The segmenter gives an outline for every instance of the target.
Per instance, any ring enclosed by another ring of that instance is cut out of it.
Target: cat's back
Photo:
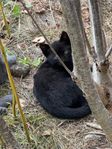
[[[47,62],[43,63],[37,71],[37,72],[34,77],[34,86],[38,92],[39,93],[44,94],[49,92],[49,93],[53,92],[53,93],[65,95],[65,93],[67,94],[71,94],[72,97],[73,95],[73,98],[76,94],[79,95],[81,94],[82,96],[82,91],[80,89],[76,84],[76,83],[72,81],[72,79],[68,73],[64,70],[58,69],[51,67],[46,63]]]
[[[34,80],[38,82],[41,81],[43,82],[47,85],[46,83],[48,82],[49,83],[60,80],[61,79],[67,79],[65,78],[70,77],[68,73],[65,71],[61,70],[61,68],[54,68],[50,66],[47,62],[44,62],[37,71],[35,75],[34,76]]]

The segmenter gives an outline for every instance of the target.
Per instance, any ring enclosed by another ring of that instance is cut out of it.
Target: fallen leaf
[[[32,43],[38,43],[36,44],[42,43],[46,42],[45,41],[44,37],[40,36],[41,37],[36,37],[33,41],[32,39]]]
[[[48,130],[44,131],[42,135],[43,136],[50,136],[52,132],[49,128]]]
[[[102,130],[101,126],[95,123],[86,123],[86,125],[92,128],[93,128],[97,129]]]

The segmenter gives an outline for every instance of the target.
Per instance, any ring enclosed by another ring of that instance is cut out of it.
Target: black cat
[[[59,118],[72,119],[76,119],[81,118],[91,113],[91,111],[85,98],[82,91],[81,90],[77,85],[77,84],[72,81],[71,77],[58,60],[56,56],[51,51],[48,45],[46,44],[40,44],[40,47],[42,51],[46,58],[46,60],[40,67],[37,72],[34,76],[34,86],[33,90],[34,94],[40,103],[43,108],[50,114]],[[71,52],[71,45],[70,40],[66,32],[63,31],[59,40],[52,43],[52,46],[66,65],[72,72],[73,69],[73,64]]]

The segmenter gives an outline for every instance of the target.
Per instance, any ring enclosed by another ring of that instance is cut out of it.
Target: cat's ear
[[[70,44],[70,40],[68,34],[64,31],[63,30],[60,37],[60,41],[65,43],[66,44]]]
[[[48,44],[40,43],[39,46],[45,56],[48,57],[51,51],[50,52],[50,48]]]

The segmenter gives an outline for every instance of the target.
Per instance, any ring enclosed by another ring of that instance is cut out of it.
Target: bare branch
[[[103,44],[104,52],[105,52],[107,48],[106,37],[104,30],[102,28],[102,36]]]
[[[109,49],[108,49],[105,55],[105,59],[109,59],[108,58],[110,55],[112,51],[112,43]]]

